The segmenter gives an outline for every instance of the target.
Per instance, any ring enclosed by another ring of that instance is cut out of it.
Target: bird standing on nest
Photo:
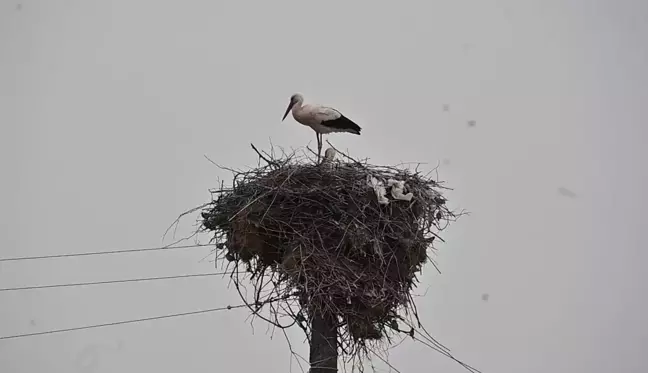
[[[318,148],[318,163],[321,157],[322,139],[322,135],[337,132],[345,132],[360,135],[361,127],[343,115],[338,110],[332,108],[314,104],[309,104],[303,105],[304,98],[301,94],[297,93],[292,95],[287,109],[282,119],[283,122],[291,110],[294,118],[298,123],[311,127],[316,133]]]

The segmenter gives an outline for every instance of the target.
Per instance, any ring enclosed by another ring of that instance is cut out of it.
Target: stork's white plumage
[[[337,110],[332,108],[314,104],[303,104],[304,100],[303,96],[298,93],[291,96],[290,102],[282,120],[283,121],[292,109],[293,118],[299,123],[311,127],[316,133],[318,148],[318,161],[321,155],[322,139],[322,135],[331,133],[344,132],[360,135],[361,127],[346,117]]]

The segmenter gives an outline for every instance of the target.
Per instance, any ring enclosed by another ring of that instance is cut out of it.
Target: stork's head
[[[295,105],[303,103],[303,97],[300,93],[296,93],[291,96],[290,101],[290,102],[284,115],[282,119],[282,121],[286,118],[288,114]]]

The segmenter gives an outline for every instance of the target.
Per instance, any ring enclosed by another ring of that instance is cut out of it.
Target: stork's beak
[[[294,102],[291,101],[287,108],[287,109],[282,119],[282,121],[285,120],[285,119],[291,110],[294,105]]]

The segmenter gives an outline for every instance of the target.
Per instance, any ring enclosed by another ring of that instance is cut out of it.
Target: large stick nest
[[[263,304],[264,298],[294,300],[299,310],[290,313],[301,326],[316,313],[334,314],[339,323],[339,338],[343,352],[350,353],[370,340],[380,340],[399,329],[399,321],[404,320],[402,313],[415,310],[411,294],[423,265],[430,260],[429,253],[437,235],[455,216],[447,209],[441,185],[430,176],[408,168],[378,166],[350,159],[319,164],[308,159],[291,156],[272,159],[259,154],[267,164],[247,171],[235,172],[233,185],[214,191],[214,199],[202,213],[204,229],[213,232],[217,245],[227,260],[246,267],[255,286],[255,304]],[[404,182],[404,194],[412,193],[411,200],[394,199],[399,194],[387,185],[390,179]],[[379,203],[378,195],[371,182],[384,184],[388,203]]]

